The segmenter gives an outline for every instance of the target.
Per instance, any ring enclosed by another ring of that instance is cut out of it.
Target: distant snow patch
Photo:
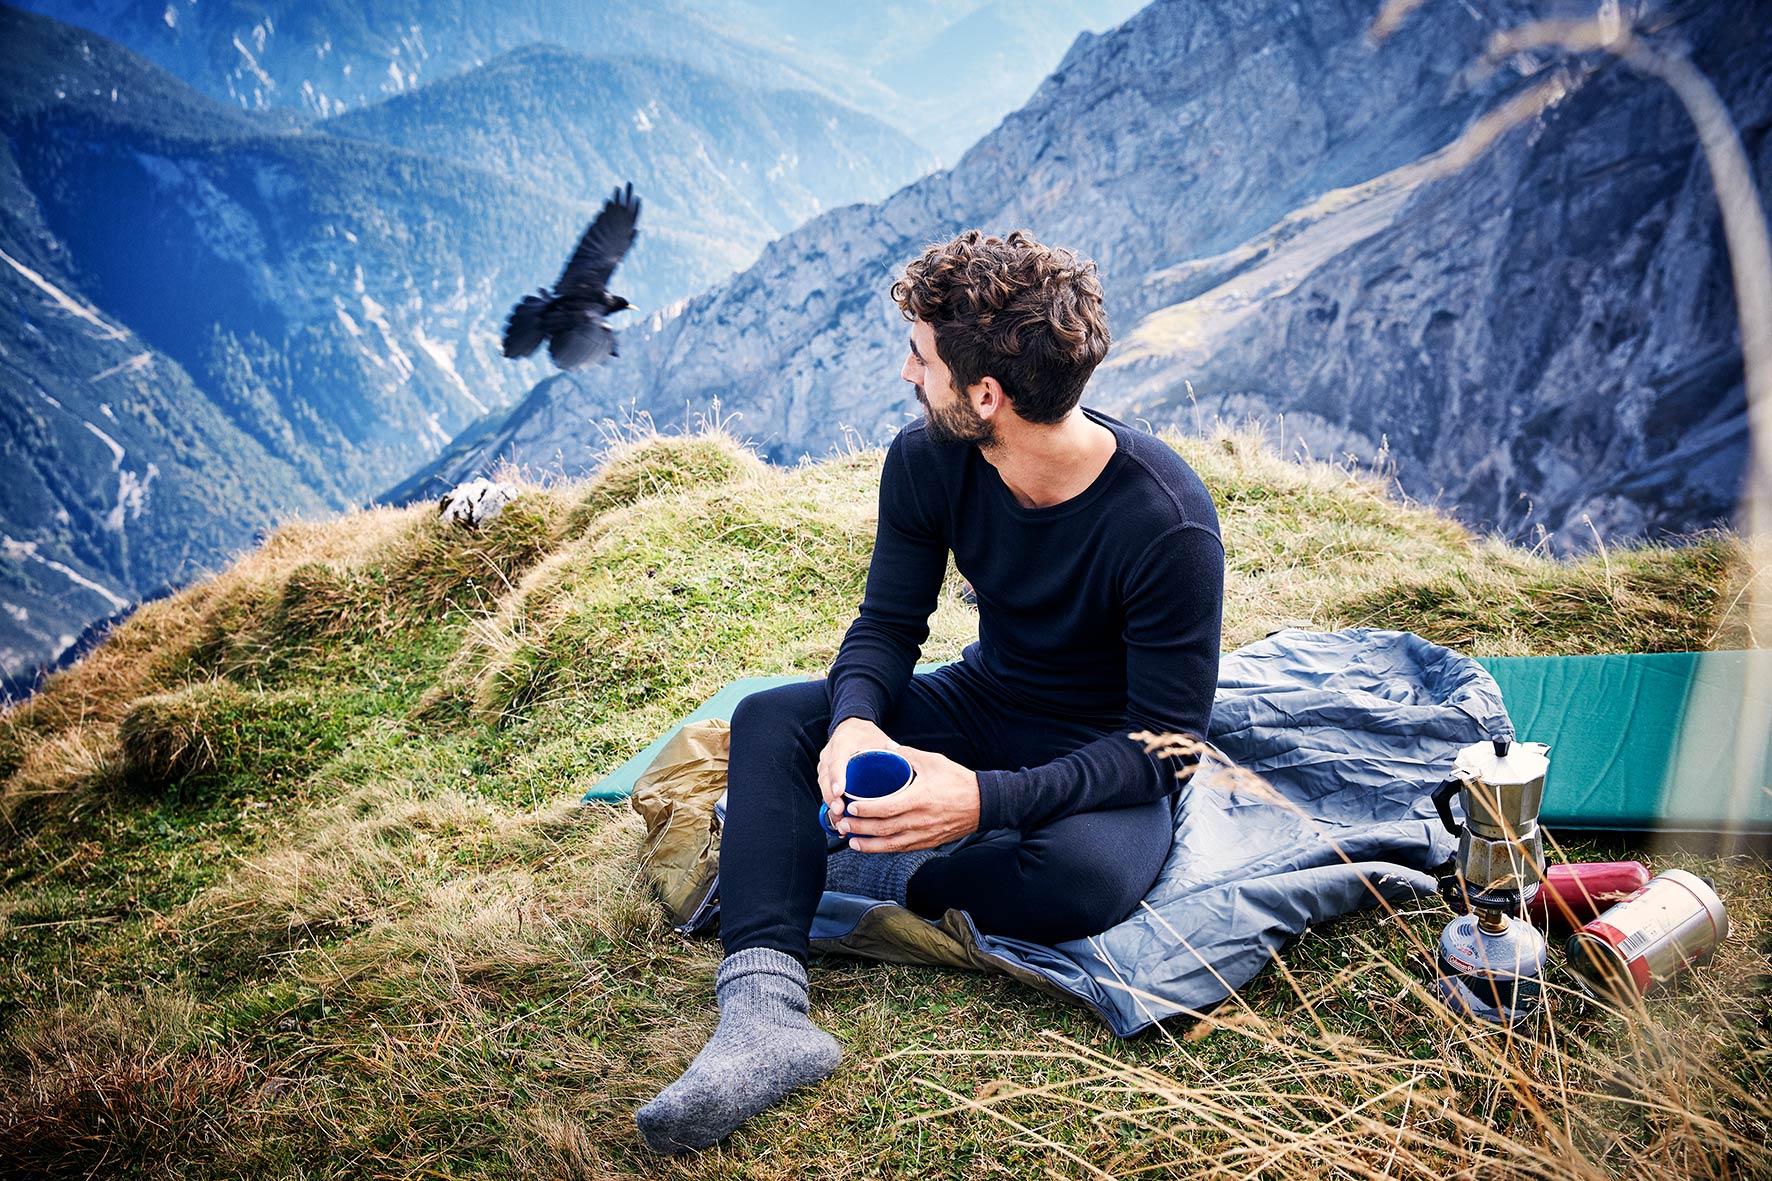
[[[9,536],[0,535],[0,555],[19,561],[33,561],[61,574],[72,582],[103,597],[116,609],[120,610],[128,605],[128,600],[96,582],[87,578],[64,564],[44,557],[37,552],[37,542],[15,540]],[[72,643],[73,637],[66,637],[67,643]]]
[[[119,470],[125,453],[124,448],[110,436],[90,422],[83,422],[84,426],[106,444],[113,454],[113,471]]]
[[[100,339],[122,339],[125,334],[123,330],[108,323],[94,310],[71,297],[32,269],[0,250],[0,258],[47,294],[63,310],[101,330]]]
[[[0,604],[0,608],[4,608],[5,612],[20,624],[27,623],[30,614],[26,608],[10,603]]]
[[[119,473],[118,501],[106,518],[106,527],[121,532],[124,526],[126,511],[129,520],[138,519],[145,507],[151,484],[159,474],[158,466],[149,462],[145,476],[139,478],[135,472],[125,469]]]
[[[385,316],[385,308],[365,293],[361,298],[364,320],[378,329],[388,353],[388,363],[392,364],[402,381],[409,380],[413,374],[415,367],[410,356],[399,344]],[[379,365],[383,362],[371,354],[371,358]]]
[[[275,86],[271,79],[260,66],[253,54],[236,34],[231,41],[244,60],[246,70],[252,74],[266,90],[274,90]],[[262,52],[262,32],[259,36],[260,48]]]
[[[415,326],[413,333],[414,341],[456,388],[458,393],[480,414],[486,414],[488,409],[475,395],[456,369],[454,362],[456,348],[454,343],[433,340],[426,335],[422,326]]]
[[[164,21],[169,28],[177,30],[177,14],[176,9],[173,5],[168,4],[165,9],[163,15]]]
[[[153,369],[153,357],[151,353],[144,352],[135,355],[89,378],[89,382],[94,383],[122,372],[143,372]],[[107,406],[101,406],[101,410],[115,422],[115,417]]]

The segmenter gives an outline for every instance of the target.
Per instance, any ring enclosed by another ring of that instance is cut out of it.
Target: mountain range
[[[90,29],[143,55],[218,101],[295,118],[335,115],[480,67],[513,50],[542,43],[602,59],[631,56],[676,62],[741,85],[811,92],[884,120],[942,159],[953,159],[1029,95],[1082,30],[1110,28],[1138,9],[1142,0],[894,0],[890,3],[831,4],[816,0],[653,0],[641,5],[550,0],[512,6],[480,0],[380,0],[369,6],[342,0],[166,0],[165,4],[120,0],[27,0],[26,6]]]
[[[967,227],[1026,227],[1099,261],[1118,340],[1088,399],[1121,417],[1198,426],[1217,416],[1263,418],[1291,447],[1385,468],[1406,491],[1487,528],[1565,549],[1623,537],[1680,533],[1729,519],[1743,463],[1745,428],[1733,302],[1708,176],[1685,114],[1665,88],[1604,57],[1483,59],[1490,35],[1543,11],[1523,0],[1420,6],[1380,45],[1365,3],[1153,4],[1110,33],[1082,36],[1029,100],[947,169],[866,205],[931,159],[901,128],[940,110],[940,81],[1001,95],[995,62],[1033,12],[1079,21],[1102,9],[918,0],[869,40],[853,13],[789,0],[721,0],[652,14],[549,4],[499,23],[473,4],[406,1],[357,14],[329,4],[173,4],[157,16],[119,0],[70,0],[57,8],[134,38],[198,80],[180,79],[87,30],[0,7],[0,301],[0,412],[12,479],[0,494],[0,674],[14,674],[65,647],[87,622],[209,567],[288,514],[335,512],[387,488],[409,500],[510,459],[536,470],[584,471],[603,453],[609,420],[640,413],[667,427],[715,406],[778,461],[887,436],[917,408],[896,378],[905,327],[885,293],[893,274],[925,244]],[[511,300],[551,278],[608,185],[638,174],[649,211],[617,287],[651,311],[624,327],[621,358],[602,372],[568,376],[498,357],[498,327]],[[1763,186],[1771,173],[1772,35],[1759,11],[1678,2],[1640,17],[1655,44],[1688,47],[1735,115]],[[522,42],[547,24],[563,36],[604,36],[617,57]],[[878,98],[880,119],[843,106],[843,95]],[[951,126],[988,106],[948,98]],[[1510,102],[1531,113],[1504,127],[1492,115]]]
[[[1566,550],[1609,539],[1682,533],[1730,518],[1746,451],[1738,335],[1714,199],[1690,121],[1667,88],[1602,55],[1561,61],[1540,53],[1484,65],[1490,36],[1537,15],[1537,6],[1504,2],[1419,7],[1382,45],[1370,36],[1373,8],[1363,3],[1216,5],[1159,0],[1109,34],[1082,38],[1029,102],[946,171],[924,178],[876,205],[834,210],[770,245],[755,266],[624,342],[623,366],[542,383],[519,405],[479,423],[397,491],[412,496],[505,459],[581,472],[602,449],[599,420],[640,411],[667,425],[714,402],[777,461],[887,436],[917,408],[897,376],[906,329],[887,293],[892,275],[925,244],[967,227],[1023,228],[1094,257],[1101,269],[1118,343],[1088,392],[1100,408],[1157,423],[1259,416],[1285,432],[1288,445],[1386,466],[1410,495],[1442,503],[1476,525]],[[1763,189],[1772,178],[1772,25],[1760,9],[1678,3],[1644,17],[1646,37],[1689,52],[1734,113]],[[1530,112],[1511,126],[1494,121],[1507,102]]]
[[[133,53],[72,25],[0,6],[0,133],[0,289],[11,313],[0,326],[2,450],[15,473],[0,496],[0,676],[12,677],[67,648],[87,624],[219,563],[275,521],[357,505],[434,456],[461,428],[519,398],[549,370],[544,361],[507,362],[499,353],[503,313],[522,294],[552,280],[611,184],[636,177],[650,209],[622,288],[645,308],[663,308],[747,263],[762,243],[817,210],[887,192],[931,163],[903,134],[815,92],[771,89],[667,60],[602,61],[542,46],[516,51],[473,71],[331,120],[301,120],[212,100]],[[566,131],[544,98],[571,113]]]

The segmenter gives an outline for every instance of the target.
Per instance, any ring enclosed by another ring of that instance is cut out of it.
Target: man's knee
[[[1143,895],[1143,891],[1131,885],[1117,866],[1097,859],[1059,856],[1032,863],[1022,881],[1024,893],[1038,901],[1034,912],[1046,929],[1044,942],[1056,942],[1097,934],[1121,921]]]
[[[1022,846],[1020,861],[1023,894],[1036,902],[1041,923],[1049,928],[1048,942],[1081,937],[1101,932],[1123,920],[1149,891],[1162,862],[1141,849],[1120,857],[1094,841],[1068,839],[1063,833],[1047,837],[1032,833]]]
[[[797,739],[804,733],[821,731],[828,724],[829,712],[828,691],[823,680],[792,683],[749,694],[736,705],[730,721],[733,744]]]

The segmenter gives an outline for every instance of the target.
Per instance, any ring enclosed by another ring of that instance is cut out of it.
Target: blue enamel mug
[[[909,785],[915,778],[914,770],[903,756],[887,750],[865,750],[852,755],[845,765],[844,798],[849,801],[887,796]],[[820,804],[819,820],[826,833],[834,837],[841,836],[829,821],[829,804]]]

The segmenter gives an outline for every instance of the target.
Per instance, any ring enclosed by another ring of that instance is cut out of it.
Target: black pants
[[[809,928],[825,882],[826,836],[818,822],[817,759],[826,742],[831,710],[825,681],[807,681],[751,695],[740,703],[732,718],[728,803],[720,861],[721,921],[725,951],[765,946],[807,959]],[[910,882],[908,904],[918,914],[937,919],[948,909],[964,909],[982,932],[1051,944],[1098,933],[1126,917],[1149,890],[1169,851],[1172,833],[1168,801],[1067,816],[1035,830],[977,834],[952,853],[924,863]],[[1005,710],[963,665],[953,665],[913,678],[881,728],[901,744],[942,754],[971,769],[1016,769],[1044,764],[1100,737],[1104,730],[1064,717],[1018,715]]]

